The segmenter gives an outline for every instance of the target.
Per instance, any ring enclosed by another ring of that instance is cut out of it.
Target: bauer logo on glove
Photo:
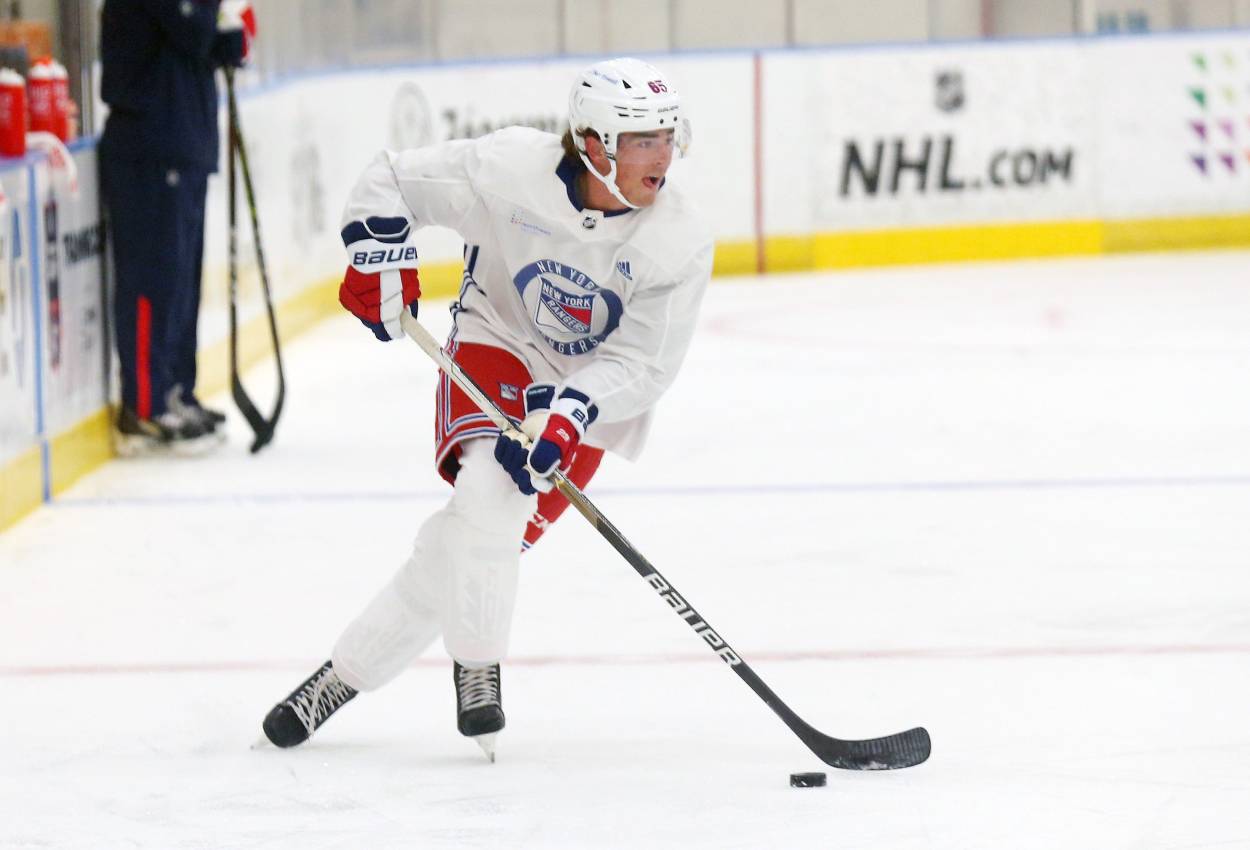
[[[411,245],[402,248],[378,249],[369,252],[360,251],[352,255],[351,262],[352,266],[377,266],[384,263],[391,264],[398,264],[408,262],[415,263],[417,259],[416,247]]]
[[[361,221],[353,221],[344,227],[341,234],[351,260],[339,292],[340,303],[372,331],[379,340],[389,341],[404,335],[399,319],[405,307],[417,317],[420,292],[417,249],[411,242],[413,233],[410,223],[402,217],[371,217]]]

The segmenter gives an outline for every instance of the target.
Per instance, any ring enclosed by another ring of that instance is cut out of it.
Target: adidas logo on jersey
[[[622,260],[617,262],[616,267],[619,273],[627,280],[631,281],[633,280],[630,263],[628,260]]]

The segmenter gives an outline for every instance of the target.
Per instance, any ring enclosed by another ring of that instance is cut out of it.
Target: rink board
[[[673,176],[698,198],[717,237],[716,274],[727,274],[1250,245],[1250,33],[1232,33],[697,53],[654,57],[685,95],[694,138],[690,158],[674,163]],[[251,87],[241,71],[240,107],[273,294],[284,339],[337,310],[336,283],[343,263],[338,232],[341,207],[355,177],[380,147],[403,148],[480,135],[515,123],[561,133],[569,81],[588,61],[582,58],[415,66],[319,73]],[[69,199],[36,157],[0,166],[5,202],[0,294],[0,530],[107,456],[108,344],[102,298],[93,148],[88,141],[75,151],[82,173],[78,195]],[[219,177],[209,182],[200,365],[202,391],[209,393],[227,384],[226,184]],[[244,218],[239,228],[241,361],[245,366],[268,357],[267,327],[251,229]],[[451,296],[459,286],[461,241],[450,231],[432,227],[418,234],[426,296]],[[59,238],[47,239],[47,203],[55,195]],[[58,275],[55,299],[41,261]]]
[[[52,166],[43,154],[32,153],[22,160],[8,160],[0,171],[0,231],[0,416],[0,529],[109,457],[106,413],[108,346],[106,331],[98,183],[93,146],[84,142],[73,150],[74,172]]]

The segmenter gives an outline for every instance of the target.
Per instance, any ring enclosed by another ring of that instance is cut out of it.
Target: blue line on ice
[[[1250,475],[1221,476],[1061,479],[986,480],[982,481],[820,482],[784,484],[716,484],[700,486],[611,487],[591,488],[588,493],[595,497],[715,496],[821,494],[920,493],[956,492],[1176,488],[1250,487]],[[300,492],[197,494],[167,494],[144,496],[94,497],[63,497],[53,504],[63,508],[98,507],[172,506],[195,504],[261,503],[266,504],[354,501],[411,501],[446,498],[448,489],[421,490]]]

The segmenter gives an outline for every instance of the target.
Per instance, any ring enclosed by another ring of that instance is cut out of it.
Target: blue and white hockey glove
[[[541,432],[530,449],[528,457],[528,466],[533,473],[543,478],[549,477],[556,468],[567,468],[588,427],[597,415],[597,407],[590,403],[589,397],[579,391],[566,387],[551,405]]]
[[[533,383],[526,388],[524,396],[524,407],[526,415],[519,430],[510,429],[501,433],[496,442],[495,455],[497,460],[514,481],[522,494],[529,495],[539,492],[550,492],[551,483],[542,479],[535,483],[527,466],[530,447],[540,434],[545,424],[548,410],[555,395],[556,385],[547,383]]]
[[[400,321],[401,312],[406,308],[416,317],[421,293],[417,265],[417,250],[412,241],[412,227],[403,217],[370,217],[363,221],[353,221],[343,228],[341,234],[349,255],[349,263],[339,293],[340,303],[372,331],[379,340],[389,341],[404,335]]]

